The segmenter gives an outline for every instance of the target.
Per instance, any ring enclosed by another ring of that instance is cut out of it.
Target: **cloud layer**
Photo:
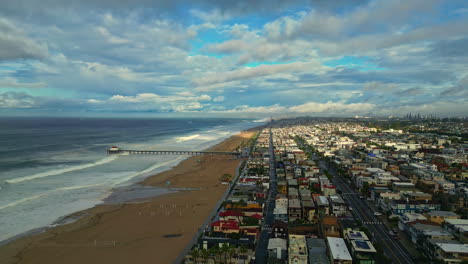
[[[0,9],[0,114],[61,114],[65,115],[172,114],[198,116],[238,116],[303,115],[340,116],[363,115],[404,115],[409,112],[446,116],[468,114],[468,51],[468,15],[464,1],[418,0],[403,1],[373,0],[335,1],[276,1],[256,0],[250,1],[206,0],[193,2],[184,0],[166,1],[130,0],[60,1],[6,0]]]

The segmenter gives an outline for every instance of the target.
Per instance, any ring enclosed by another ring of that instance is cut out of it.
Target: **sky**
[[[0,116],[101,116],[236,117],[247,118],[303,116],[403,116],[408,113],[441,116],[468,116],[468,2],[464,0],[249,0],[203,0],[197,1],[175,0],[1,0],[0,17]]]

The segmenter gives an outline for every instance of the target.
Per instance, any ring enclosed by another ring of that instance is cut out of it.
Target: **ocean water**
[[[165,155],[146,155],[107,156],[106,149],[111,146],[118,146],[126,149],[157,150],[203,150],[242,130],[259,125],[251,120],[225,119],[93,119],[68,118],[1,118],[0,126],[0,242],[31,230],[49,225],[61,217],[93,206],[100,203],[111,194],[113,189],[131,185],[150,175],[170,168],[189,156]],[[168,192],[164,188],[159,193]]]

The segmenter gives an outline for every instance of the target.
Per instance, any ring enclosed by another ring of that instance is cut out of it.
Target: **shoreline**
[[[53,227],[44,227],[27,232],[23,236],[9,239],[4,243],[0,244],[0,262],[5,263],[41,263],[80,263],[84,261],[91,263],[127,263],[131,258],[132,262],[138,257],[142,262],[165,263],[170,263],[177,258],[192,237],[218,201],[228,186],[219,183],[219,176],[226,172],[236,175],[235,169],[242,159],[231,159],[227,157],[192,156],[182,160],[176,165],[169,169],[147,177],[137,183],[122,188],[133,188],[137,185],[143,188],[156,189],[161,188],[168,189],[163,185],[167,180],[171,180],[171,187],[177,190],[155,196],[151,195],[142,198],[130,199],[113,203],[105,203],[62,217],[52,224],[59,224]],[[220,140],[208,149],[213,150],[231,150],[242,142],[246,143],[249,139],[261,126],[257,126]],[[154,256],[155,248],[143,250],[150,245],[169,248],[160,251],[160,257]],[[153,227],[141,225],[128,229],[127,226],[133,221],[154,225]],[[78,218],[61,226],[60,222],[74,217]],[[140,239],[146,240],[139,246],[131,243]],[[49,256],[53,251],[55,256]],[[116,190],[117,197],[120,190]],[[186,188],[181,191],[177,188]]]

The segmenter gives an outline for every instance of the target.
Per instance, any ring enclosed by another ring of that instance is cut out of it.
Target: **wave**
[[[169,160],[165,162],[159,162],[143,170],[132,174],[126,177],[121,179],[113,184],[114,187],[118,185],[128,181],[135,177],[136,177],[143,174],[149,173],[161,167],[172,163],[176,163],[178,161],[184,158],[187,158],[183,155],[181,155],[174,159]]]
[[[177,138],[176,142],[180,142],[189,140],[197,138],[201,135],[198,134],[193,135],[184,137],[177,137],[176,140]]]
[[[41,178],[57,175],[73,171],[80,170],[104,164],[112,161],[118,158],[118,156],[114,155],[112,155],[95,162],[76,166],[69,167],[61,169],[57,169],[44,172],[35,174],[30,176],[23,177],[7,180],[4,182],[11,184],[13,184],[36,179]]]
[[[8,204],[1,206],[0,205],[0,210],[5,209],[5,208],[14,206],[21,203],[36,199],[41,197],[47,194],[40,194],[33,196],[24,198]]]
[[[41,197],[46,196],[58,191],[73,190],[85,188],[96,187],[96,186],[105,185],[102,183],[100,184],[84,185],[76,186],[64,187],[55,189],[47,192],[32,196],[21,199],[7,204],[2,206],[0,206],[0,210],[10,207],[29,201],[34,200]]]

